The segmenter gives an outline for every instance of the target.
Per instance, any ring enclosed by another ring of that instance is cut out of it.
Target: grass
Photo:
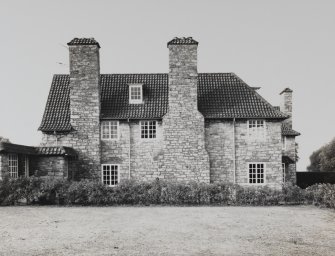
[[[335,247],[335,211],[327,209],[321,209],[310,206],[290,206],[280,207],[275,207],[6,207],[0,208],[0,255],[314,255],[334,255]]]

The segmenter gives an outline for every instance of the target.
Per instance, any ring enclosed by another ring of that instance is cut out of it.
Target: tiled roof
[[[70,110],[69,87],[69,81],[70,83],[69,75],[54,75],[49,94],[43,117],[41,125],[39,129],[43,131],[59,131],[59,132],[71,130],[70,119]]]
[[[67,147],[36,147],[36,151],[38,155],[59,155],[72,156],[76,156],[76,155],[75,151],[71,148]]]
[[[198,42],[196,41],[191,37],[180,37],[182,38],[175,37],[175,38],[168,42],[167,44],[168,46],[171,45],[198,45]]]
[[[168,109],[168,74],[106,74],[101,76],[101,119],[147,119],[162,118]],[[200,73],[198,76],[198,108],[205,118],[254,118],[277,119],[284,119],[288,117],[266,101],[256,92],[233,73]],[[45,111],[41,125],[39,129],[44,132],[61,131],[71,131],[69,104],[69,75],[55,75],[51,87]],[[143,84],[144,104],[129,104],[129,84],[139,83]]]
[[[283,122],[282,127],[282,135],[289,136],[297,136],[301,135],[300,133],[294,130],[285,124]]]
[[[100,49],[100,46],[98,42],[93,38],[76,38],[72,39],[69,43],[66,44],[70,46],[77,45],[97,45]]]

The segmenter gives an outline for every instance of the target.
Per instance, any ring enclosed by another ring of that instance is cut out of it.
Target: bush
[[[335,185],[327,184],[319,184],[311,186],[304,190],[296,186],[289,185],[283,186],[283,190],[275,190],[268,187],[256,186],[243,186],[226,183],[214,183],[212,184],[192,182],[188,183],[156,180],[151,182],[140,182],[128,180],[122,181],[118,186],[112,187],[106,186],[100,182],[87,180],[75,181],[69,181],[65,179],[55,179],[49,178],[45,179],[33,176],[28,178],[24,178],[12,179],[8,177],[4,177],[0,182],[0,205],[15,205],[24,201],[28,204],[51,205],[94,205],[98,206],[109,205],[219,205],[278,205],[282,203],[287,204],[301,204],[306,203],[335,209]]]

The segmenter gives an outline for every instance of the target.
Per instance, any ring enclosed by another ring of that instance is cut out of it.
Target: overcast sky
[[[334,82],[335,62],[335,1],[256,1],[216,1],[176,0],[92,1],[59,1],[32,0],[28,1],[0,0],[0,28],[1,35],[0,46],[0,136],[8,137],[13,143],[32,145],[39,145],[41,134],[37,130],[42,117],[53,74],[68,73],[68,50],[65,44],[75,37],[93,37],[101,44],[101,73],[149,73],[168,72],[168,50],[165,44],[175,36],[192,36],[199,42],[198,61],[198,72],[234,72],[250,85],[262,87],[259,93],[275,106],[280,104],[279,92],[287,86],[294,90],[293,121],[294,128],[303,134],[298,138],[300,160],[298,166],[298,171],[304,171],[309,162],[310,154],[335,136],[335,86]]]

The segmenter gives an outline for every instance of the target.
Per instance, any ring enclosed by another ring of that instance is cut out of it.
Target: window
[[[286,137],[284,136],[282,136],[282,150],[286,150]]]
[[[134,85],[130,85],[129,88],[129,100],[130,104],[141,104],[142,102],[143,95],[142,86],[141,84],[138,84]]]
[[[10,154],[8,155],[9,173],[10,177],[14,178],[18,178],[18,155],[16,154]]]
[[[111,164],[102,164],[102,180],[103,184],[110,186],[114,186],[118,184],[119,182],[119,165]]]
[[[146,138],[151,139],[156,138],[156,121],[141,121],[141,138],[145,139]]]
[[[265,183],[265,172],[264,163],[249,163],[249,183],[252,184],[260,184]]]
[[[25,156],[24,161],[24,167],[25,173],[25,177],[29,177],[29,160],[28,156]]]
[[[101,127],[101,133],[102,139],[107,140],[117,140],[118,138],[119,122],[117,121],[103,121]]]
[[[285,163],[282,163],[282,182],[285,183],[286,178],[285,167]]]
[[[263,120],[248,120],[248,134],[249,138],[254,139],[265,139],[265,130],[266,132],[265,125],[265,121]]]

